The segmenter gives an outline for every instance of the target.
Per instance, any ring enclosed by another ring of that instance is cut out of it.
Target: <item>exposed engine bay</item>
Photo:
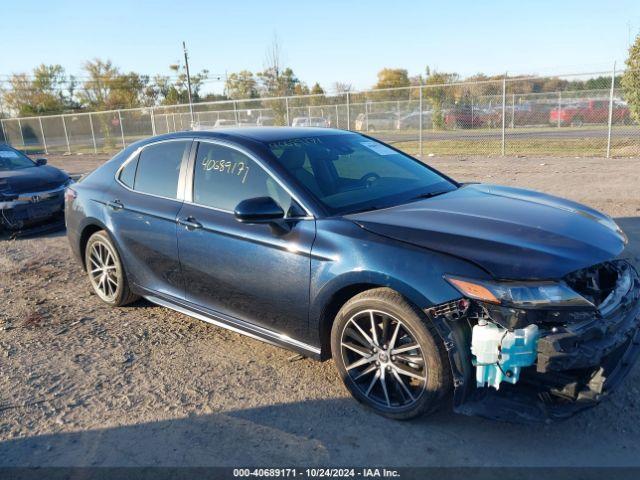
[[[590,267],[568,275],[562,280],[590,303],[591,308],[517,308],[464,298],[428,309],[426,312],[436,325],[447,349],[454,379],[454,411],[510,421],[545,421],[564,418],[595,404],[624,378],[640,352],[640,279],[634,267],[625,260],[615,260]]]

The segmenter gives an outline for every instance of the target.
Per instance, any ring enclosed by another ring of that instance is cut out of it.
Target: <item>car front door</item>
[[[107,204],[108,220],[111,224],[109,230],[114,237],[125,266],[128,277],[138,286],[152,292],[180,298],[184,298],[184,284],[180,270],[176,236],[176,217],[182,205],[180,183],[184,177],[190,149],[193,141],[181,139],[164,141],[148,145],[121,167],[117,174],[117,181],[110,190]]]
[[[186,286],[186,299],[194,305],[272,330],[300,340],[307,339],[310,272],[310,253],[315,234],[315,221],[256,158],[235,145],[202,140],[198,145],[196,155],[192,155],[184,204],[179,213],[178,240],[179,255]],[[234,209],[242,200],[269,196],[281,206],[288,219],[280,225],[240,223],[234,216]]]

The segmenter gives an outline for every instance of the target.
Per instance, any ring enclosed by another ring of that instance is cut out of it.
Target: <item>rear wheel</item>
[[[140,298],[131,292],[129,287],[121,260],[113,243],[105,231],[98,231],[89,238],[85,250],[85,263],[89,278],[94,291],[102,301],[112,306],[124,306]]]
[[[332,354],[339,372],[347,388],[356,399],[379,414],[394,419],[409,419],[433,410],[442,405],[444,396],[450,391],[450,375],[443,345],[425,316],[397,292],[386,288],[381,288],[364,292],[354,297],[345,304],[338,314],[332,328]]]

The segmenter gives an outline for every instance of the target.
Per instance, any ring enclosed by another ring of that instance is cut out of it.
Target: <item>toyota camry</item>
[[[487,184],[462,184],[395,148],[361,134],[332,129],[259,127],[213,131],[182,132],[150,138],[131,145],[66,191],[68,240],[99,299],[116,308],[143,297],[153,303],[320,360],[333,359],[345,386],[357,400],[383,416],[404,420],[448,405],[456,411],[507,420],[536,421],[563,418],[596,403],[622,380],[637,357],[640,340],[640,279],[628,255],[627,238],[612,219],[584,205],[533,191]]]

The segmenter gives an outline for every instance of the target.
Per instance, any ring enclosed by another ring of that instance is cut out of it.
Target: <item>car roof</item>
[[[235,127],[219,128],[208,130],[187,131],[177,132],[148,139],[144,143],[161,138],[191,137],[196,136],[202,138],[214,138],[231,140],[236,139],[240,141],[245,140],[252,140],[262,143],[266,143],[283,140],[308,137],[313,136],[323,136],[341,134],[353,134],[352,132],[336,129],[317,127]]]

